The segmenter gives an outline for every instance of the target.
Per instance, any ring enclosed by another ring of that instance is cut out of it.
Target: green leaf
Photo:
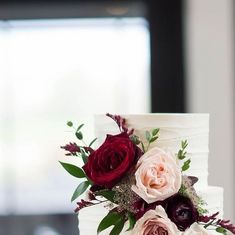
[[[189,169],[190,165],[188,164],[183,163],[185,164],[182,166],[182,171],[185,171]]]
[[[71,201],[72,202],[82,194],[84,193],[89,186],[91,184],[87,181],[83,181],[85,182],[81,182],[78,186],[74,192],[72,196]]]
[[[135,225],[136,221],[136,220],[133,214],[129,212],[128,214],[129,228],[125,231],[129,231],[133,229]]]
[[[82,132],[76,132],[75,134],[78,139],[81,140],[83,139],[83,135]]]
[[[120,234],[123,229],[125,221],[123,217],[123,216],[118,220],[117,221],[114,226],[109,235],[120,235]]]
[[[145,147],[142,141],[141,143],[142,149],[145,154]]]
[[[77,132],[81,131],[80,130],[84,125],[85,124],[80,124],[82,125],[79,125],[76,131]]]
[[[81,156],[84,163],[85,165],[88,161],[88,156],[84,153],[82,153]]]
[[[183,150],[179,150],[177,155],[179,160],[181,160],[185,159],[186,156],[184,155]]]
[[[82,157],[84,164],[86,164],[88,160],[88,156],[86,152],[83,147],[80,147],[80,153],[81,151],[80,156]]]
[[[151,143],[158,139],[158,136],[154,136],[156,137],[152,137],[150,140],[150,144]]]
[[[184,162],[184,164],[189,165],[191,163],[191,159],[188,159],[188,160]]]
[[[67,172],[73,176],[77,178],[85,178],[86,176],[83,170],[80,168],[74,165],[68,163],[60,162],[59,160],[60,163]]]
[[[112,212],[112,211],[108,213],[102,220],[99,225],[97,229],[97,234],[98,234],[109,227],[116,224],[118,222],[116,221],[120,221],[118,220],[123,216],[116,212]]]
[[[135,135],[133,135],[130,137],[132,142],[137,145],[141,144],[140,143],[139,137]]]
[[[93,143],[98,139],[96,138],[94,139],[93,139],[89,145],[89,147],[91,147]]]
[[[115,192],[110,190],[104,190],[106,189],[102,190],[101,190],[97,192],[95,192],[95,195],[100,196],[102,196],[112,202],[114,202],[114,200]]]
[[[149,131],[146,131],[145,134],[146,139],[149,143],[152,137]]]
[[[73,125],[74,124],[70,121],[68,121],[67,124],[67,126],[72,127]]]
[[[183,141],[182,140],[181,145],[182,149],[185,149],[188,145],[188,144],[187,140]]]
[[[227,234],[227,230],[222,227],[218,227],[217,229],[216,227],[216,232],[224,234]]]
[[[152,130],[152,135],[155,136],[157,135],[160,129],[158,128]]]

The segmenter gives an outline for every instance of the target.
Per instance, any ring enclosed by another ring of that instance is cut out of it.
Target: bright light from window
[[[67,120],[88,123],[87,130],[92,139],[92,115],[96,113],[138,113],[149,112],[150,103],[149,84],[149,34],[146,20],[139,18],[130,18],[114,19],[86,20],[58,20],[36,21],[9,21],[0,25],[0,106],[0,127],[2,132],[0,142],[0,186],[0,197],[9,212],[23,213],[58,212],[69,211],[69,199],[77,183],[62,170],[57,162],[59,158],[64,160],[63,153],[58,146],[65,144],[72,136],[65,124]]]

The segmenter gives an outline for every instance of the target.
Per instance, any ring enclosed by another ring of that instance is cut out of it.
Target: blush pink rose
[[[145,213],[136,223],[131,233],[131,235],[147,235],[151,234],[158,235],[181,235],[182,233],[178,230],[176,226],[167,216],[162,206],[157,206],[155,210],[150,210]]]
[[[135,177],[136,183],[132,186],[132,190],[143,199],[148,203],[151,203],[168,198],[178,192],[181,186],[181,171],[180,167],[177,163],[175,158],[172,154],[161,149],[156,147],[155,147],[145,153],[139,160],[137,164],[137,168],[135,173]]]
[[[195,222],[195,223],[192,224],[189,229],[184,232],[183,235],[212,235],[212,233],[204,228],[205,227],[201,226]]]

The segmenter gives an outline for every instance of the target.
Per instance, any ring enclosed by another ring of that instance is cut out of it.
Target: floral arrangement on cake
[[[183,173],[189,169],[191,161],[187,156],[186,149],[188,145],[187,140],[183,140],[179,145],[179,150],[177,156],[163,149],[156,147],[151,148],[151,144],[157,140],[161,130],[158,128],[152,130],[146,131],[145,136],[146,140],[141,140],[135,133],[134,129],[128,129],[127,120],[117,115],[106,114],[117,123],[121,134],[113,135],[108,134],[103,144],[96,149],[91,148],[96,139],[94,139],[88,146],[84,144],[82,131],[83,124],[76,129],[71,121],[67,123],[68,126],[74,128],[76,137],[82,144],[72,143],[60,147],[67,151],[66,155],[81,158],[84,166],[80,167],[63,162],[60,162],[64,169],[73,176],[84,180],[77,187],[72,197],[71,201],[75,200],[81,195],[86,192],[86,198],[79,201],[75,210],[77,212],[85,207],[91,207],[98,204],[105,203],[108,210],[106,215],[99,224],[97,230],[97,234],[111,227],[110,235],[117,235],[122,232],[126,234],[141,235],[153,234],[158,235],[184,235],[209,234],[212,229],[222,234],[235,233],[235,227],[229,221],[218,218],[219,212],[208,216],[208,211],[204,209],[205,203],[197,194],[194,188],[194,184],[199,180],[194,176],[189,176]]]

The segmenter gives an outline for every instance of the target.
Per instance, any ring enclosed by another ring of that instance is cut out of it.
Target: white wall
[[[235,120],[234,109],[235,97],[233,92],[235,87],[234,76],[234,66],[235,68],[234,53],[234,7],[234,0],[185,0],[185,20],[186,58],[187,70],[186,74],[187,82],[187,103],[188,112],[206,112],[210,113],[210,145],[209,168],[209,183],[212,185],[218,185],[224,187],[224,199],[225,217],[235,220],[235,189],[234,184],[235,176],[234,172],[235,168],[234,165],[235,153],[234,148],[235,137],[234,133],[235,129],[234,120]]]

